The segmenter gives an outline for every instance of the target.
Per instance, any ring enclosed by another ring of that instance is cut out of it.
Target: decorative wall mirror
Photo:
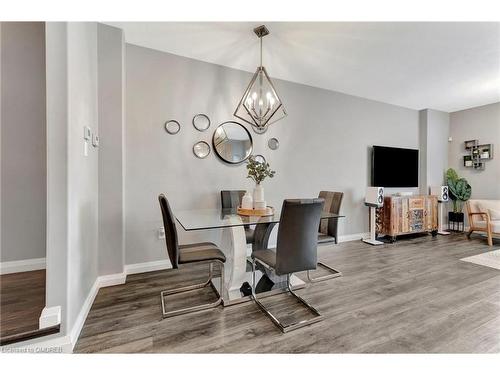
[[[194,116],[192,121],[193,125],[197,130],[202,131],[203,131],[207,130],[210,126],[210,120],[208,116],[204,114],[198,114]]]
[[[264,156],[259,154],[254,156],[255,161],[259,163],[264,164],[266,163],[266,160]]]
[[[279,143],[278,139],[274,138],[270,138],[268,142],[268,147],[272,150],[277,150],[279,147]]]
[[[208,143],[204,141],[198,141],[193,147],[193,152],[196,157],[202,159],[207,157],[210,153],[211,149]]]
[[[243,162],[251,155],[253,148],[253,141],[249,131],[244,126],[237,122],[233,121],[227,121],[218,126],[214,132],[212,141],[215,152],[223,161],[232,164],[238,164]]]
[[[180,125],[178,121],[174,120],[170,120],[165,123],[165,128],[166,132],[172,135],[177,134],[180,130]]]

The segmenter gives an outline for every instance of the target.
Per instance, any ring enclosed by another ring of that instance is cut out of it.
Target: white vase
[[[254,208],[261,208],[266,205],[264,195],[264,190],[261,184],[256,184],[253,194],[253,200]]]
[[[252,196],[249,191],[247,191],[242,198],[241,206],[243,209],[247,209],[251,210],[253,207],[253,200]]]

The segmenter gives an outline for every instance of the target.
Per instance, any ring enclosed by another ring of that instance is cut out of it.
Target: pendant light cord
[[[262,36],[259,37],[260,41],[260,66],[262,69]]]

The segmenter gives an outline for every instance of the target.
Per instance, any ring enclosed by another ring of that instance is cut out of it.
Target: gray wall
[[[2,129],[1,146],[1,227],[1,262],[40,258],[45,258],[46,228],[46,105],[45,82],[45,23],[34,23],[2,22],[1,43],[2,47],[1,116]]]
[[[468,180],[472,188],[472,198],[483,199],[500,199],[500,103],[492,104],[456,112],[450,113],[450,133],[453,139],[449,148],[449,165],[457,170],[458,174]],[[464,146],[464,141],[474,139],[478,139],[480,143],[494,143],[494,159],[486,162],[486,169],[483,171],[476,171],[471,168],[465,168],[463,165],[463,157],[466,153]]]
[[[429,186],[441,186],[444,182],[444,176],[445,172],[448,167],[448,149],[449,127],[449,113],[438,111],[430,109],[426,109],[419,112],[420,120],[420,186],[422,194],[429,194]]]
[[[123,164],[124,88],[124,56],[125,48],[122,30],[98,23],[98,117],[100,135],[99,162],[99,211],[99,275],[105,275],[123,272],[124,260],[123,202]]]
[[[246,177],[245,165],[230,166],[221,162],[213,153],[204,160],[196,159],[192,153],[192,145],[201,139],[209,142],[216,126],[222,122],[234,119],[232,114],[252,74],[127,44],[126,53],[125,205],[126,264],[165,259],[164,241],[157,240],[156,231],[162,225],[157,196],[160,192],[167,193],[174,210],[201,207],[219,207],[219,189],[252,189],[252,184]],[[283,197],[315,197],[320,190],[339,190],[345,193],[342,211],[347,216],[340,226],[340,234],[354,234],[368,231],[368,212],[363,203],[365,188],[369,182],[370,145],[380,145],[419,148],[419,120],[417,111],[276,79],[275,83],[289,114],[287,118],[270,126],[265,136],[253,133],[255,154],[263,154],[277,172],[275,177],[264,182],[268,204],[280,207]],[[202,133],[195,130],[190,123],[194,114],[202,112],[208,115],[213,123],[208,131]],[[180,233],[180,242],[201,239],[219,240],[218,231],[208,231],[204,233]],[[183,129],[175,136],[168,135],[163,129],[164,122],[170,119],[179,120]],[[267,139],[277,136],[281,147],[276,152],[267,149]]]

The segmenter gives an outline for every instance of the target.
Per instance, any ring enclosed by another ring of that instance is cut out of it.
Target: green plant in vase
[[[247,177],[253,180],[256,185],[254,189],[253,200],[255,208],[266,208],[266,203],[264,199],[264,192],[263,188],[261,184],[267,177],[273,178],[276,172],[271,169],[269,163],[265,162],[260,162],[256,160],[254,156],[250,156],[246,165],[247,171]]]
[[[450,198],[453,202],[453,213],[461,213],[463,209],[463,203],[470,199],[471,195],[471,187],[468,182],[465,178],[460,178],[457,173],[453,168],[449,168],[446,173],[447,184],[449,188]]]

